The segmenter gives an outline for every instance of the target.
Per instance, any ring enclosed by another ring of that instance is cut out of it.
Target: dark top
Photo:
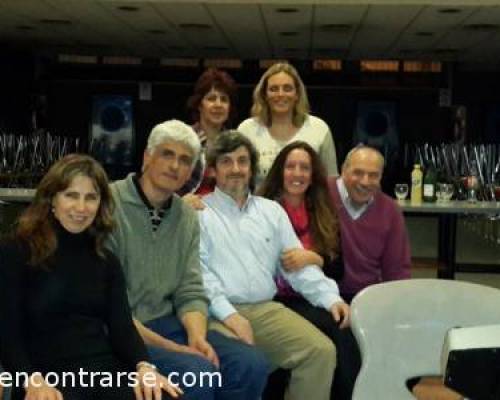
[[[113,254],[106,252],[106,259],[99,257],[95,250],[93,237],[86,233],[72,234],[59,226],[57,230],[58,248],[47,264],[47,268],[27,266],[29,247],[15,242],[4,243],[0,247],[0,358],[8,370],[29,372],[46,371],[49,367],[59,371],[62,365],[76,365],[111,356],[130,371],[135,371],[137,362],[148,359],[147,352],[131,318],[121,266]]]

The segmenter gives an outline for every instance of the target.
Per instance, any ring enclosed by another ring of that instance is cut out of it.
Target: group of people
[[[8,372],[25,372],[28,379],[13,389],[13,399],[43,400],[76,399],[260,399],[271,371],[277,368],[287,370],[287,398],[350,399],[360,364],[359,350],[349,328],[351,299],[364,287],[383,281],[410,277],[410,252],[403,216],[393,201],[379,190],[385,161],[377,150],[361,145],[350,150],[338,175],[333,137],[325,122],[309,114],[306,90],[295,68],[282,62],[267,69],[255,90],[251,117],[236,130],[228,130],[236,92],[235,82],[224,71],[208,70],[199,78],[188,104],[195,120],[193,127],[174,119],[154,126],[145,148],[141,171],[110,184],[98,163],[86,155],[69,155],[54,164],[39,185],[34,200],[22,214],[12,235],[0,245],[0,359]],[[86,373],[135,374],[134,384],[50,385],[48,373],[81,372],[82,368]],[[223,378],[209,385],[170,377],[218,375]]]

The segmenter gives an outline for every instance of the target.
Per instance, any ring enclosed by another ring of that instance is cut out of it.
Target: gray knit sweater
[[[204,290],[200,268],[199,249],[199,224],[196,212],[186,205],[178,196],[174,194],[172,205],[167,211],[158,229],[153,233],[147,207],[142,200],[132,180],[132,173],[126,179],[114,182],[111,187],[116,206],[114,215],[116,227],[108,242],[108,246],[120,260],[126,278],[129,301],[134,317],[143,323],[159,317],[171,315],[174,311],[178,317],[189,311],[198,311],[206,315],[208,302]]]

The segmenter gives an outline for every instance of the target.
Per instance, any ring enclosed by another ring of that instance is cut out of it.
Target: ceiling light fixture
[[[181,23],[178,27],[187,30],[194,30],[198,31],[203,30],[210,30],[213,28],[210,25],[201,23]]]
[[[40,22],[44,24],[53,25],[61,25],[59,26],[66,25],[71,25],[73,21],[61,19],[41,19]]]
[[[420,32],[416,32],[415,35],[421,37],[430,37],[434,36],[434,33],[429,31],[418,31]]]
[[[139,11],[140,8],[136,6],[125,5],[123,6],[118,6],[117,9],[121,11],[128,12],[135,12]]]
[[[282,8],[277,8],[275,11],[278,13],[285,13],[289,14],[292,13],[296,13],[300,11],[296,8],[288,7],[284,7]]]
[[[319,31],[323,32],[342,33],[351,31],[353,25],[349,24],[324,24],[319,26]]]
[[[442,14],[454,14],[461,13],[462,11],[461,9],[457,8],[443,8],[438,10],[438,12]]]
[[[463,30],[464,29],[468,31],[481,32],[493,32],[499,29],[500,27],[500,26],[495,24],[481,23],[477,23],[475,24],[468,24],[463,26]]]
[[[18,25],[20,26],[16,26],[16,29],[24,31],[31,31],[36,29],[35,27],[27,25]]]

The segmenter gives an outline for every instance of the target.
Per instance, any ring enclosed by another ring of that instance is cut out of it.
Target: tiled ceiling
[[[213,0],[200,2],[151,0],[133,1],[93,0],[0,0],[0,43],[29,48],[40,52],[91,55],[119,55],[161,58],[231,58],[246,59],[279,58],[313,59],[317,58],[366,59],[397,59],[458,61],[462,63],[500,68],[500,1],[482,0],[457,1],[393,0],[366,1],[346,0],[287,1],[271,0],[262,2]]]

